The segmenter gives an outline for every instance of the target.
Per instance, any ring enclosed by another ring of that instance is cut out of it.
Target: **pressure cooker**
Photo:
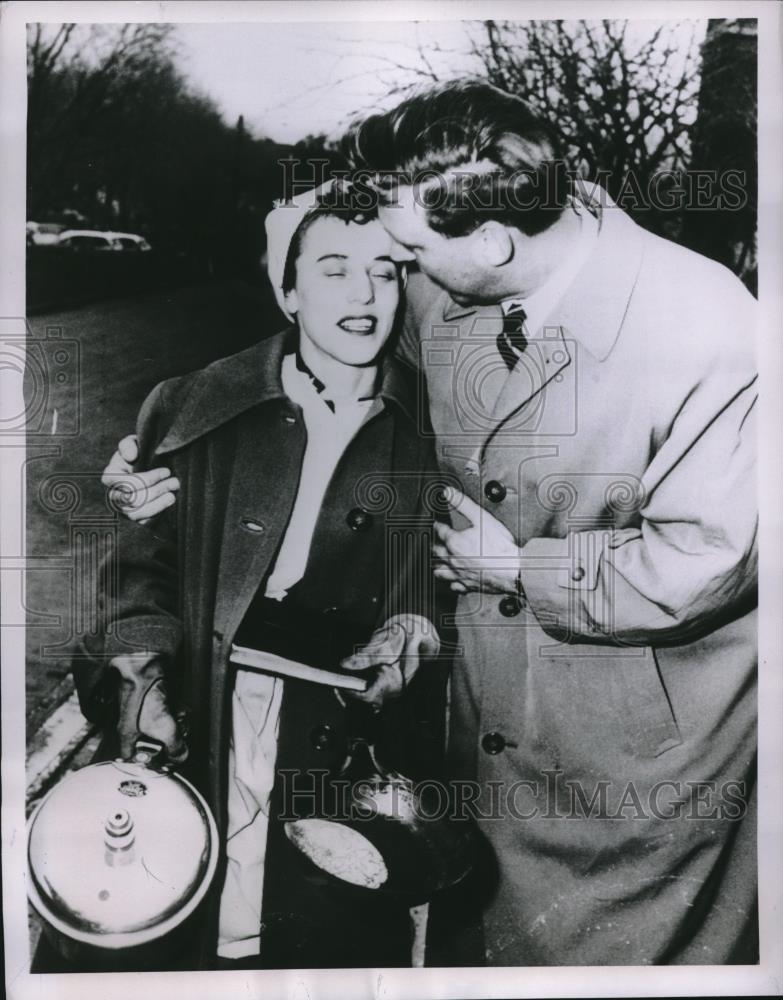
[[[67,961],[82,969],[139,969],[155,967],[175,949],[187,946],[188,928],[215,875],[218,857],[217,826],[206,801],[194,786],[163,761],[162,747],[152,741],[138,740],[132,761],[116,760],[92,764],[66,775],[42,800],[31,817],[28,828],[28,895],[43,924],[44,931]]]

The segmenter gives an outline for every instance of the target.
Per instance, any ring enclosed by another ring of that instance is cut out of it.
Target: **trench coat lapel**
[[[543,325],[544,330],[551,326],[560,326],[571,343],[575,340],[598,361],[604,361],[611,352],[622,328],[629,304],[642,264],[645,239],[644,231],[603,192],[604,205],[598,214],[599,226],[598,239],[591,254]]]
[[[517,413],[539,394],[572,360],[562,327],[544,327],[528,336],[528,346],[513,369],[508,373],[494,407],[492,417],[495,424],[500,425]]]
[[[513,370],[509,372],[497,348],[497,338],[503,327],[503,312],[499,305],[474,308],[461,306],[449,299],[444,307],[443,316],[445,322],[459,323],[460,342],[474,342],[476,346],[470,349],[476,354],[470,358],[470,372],[481,373],[482,390],[479,398],[492,427],[491,433],[538,395],[572,360],[562,328],[545,325],[537,331],[528,331],[528,347]]]
[[[453,332],[446,346],[450,349],[457,347],[453,359],[456,366],[450,379],[448,390],[468,404],[481,424],[489,428],[497,401],[509,374],[497,348],[497,338],[503,327],[503,313],[500,305],[462,306],[447,297],[444,304],[442,314],[444,326],[456,331],[456,341]]]

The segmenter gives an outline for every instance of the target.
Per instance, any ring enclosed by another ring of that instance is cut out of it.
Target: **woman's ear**
[[[514,244],[508,229],[499,222],[488,221],[479,228],[478,233],[480,250],[487,264],[493,267],[499,267],[509,262],[514,254]]]
[[[285,293],[284,294],[284,299],[287,311],[294,316],[298,311],[298,298],[295,289],[292,289]]]

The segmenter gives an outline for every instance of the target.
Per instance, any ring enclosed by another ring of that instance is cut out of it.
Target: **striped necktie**
[[[509,371],[513,369],[527,346],[528,342],[524,332],[524,324],[527,317],[525,310],[520,307],[515,307],[503,317],[503,328],[497,339],[497,348]]]

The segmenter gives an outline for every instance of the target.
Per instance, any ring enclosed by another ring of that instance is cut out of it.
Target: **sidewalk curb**
[[[93,727],[81,714],[77,696],[74,691],[59,707],[52,712],[31,740],[26,757],[26,801],[28,806],[41,795],[45,788],[64,772],[68,764],[93,733]]]

